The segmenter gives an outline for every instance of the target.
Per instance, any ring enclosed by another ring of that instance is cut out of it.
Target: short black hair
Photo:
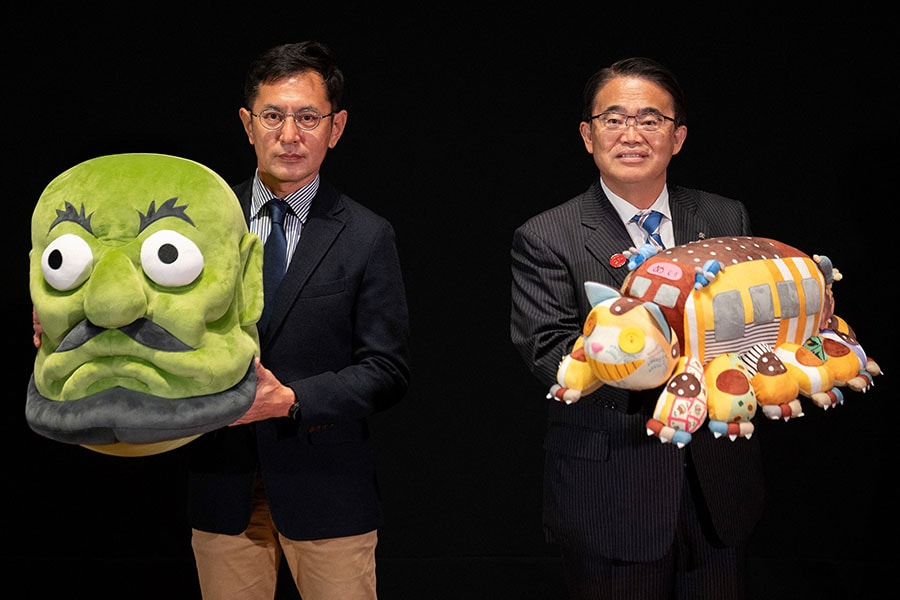
[[[687,118],[685,99],[683,90],[674,73],[665,66],[652,59],[643,57],[632,57],[620,60],[607,67],[598,70],[590,77],[585,86],[582,120],[589,123],[592,115],[594,101],[599,90],[608,82],[615,77],[628,76],[647,80],[655,83],[667,91],[673,99],[675,126],[686,124]]]
[[[338,66],[334,53],[326,44],[316,41],[303,41],[275,46],[263,52],[251,65],[244,82],[244,98],[246,107],[251,110],[261,85],[275,82],[295,74],[312,71],[319,73],[324,80],[327,97],[331,105],[332,111],[339,111],[344,91],[344,75]]]

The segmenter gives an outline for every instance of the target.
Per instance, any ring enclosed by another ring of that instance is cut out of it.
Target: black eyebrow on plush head
[[[158,220],[167,217],[174,217],[182,219],[193,226],[193,221],[185,213],[187,206],[180,206],[176,207],[175,204],[178,198],[174,197],[165,201],[157,210],[155,206],[155,201],[151,201],[146,215],[140,214],[140,231],[146,229],[149,225]]]
[[[74,206],[66,200],[65,205],[65,210],[56,209],[57,217],[52,223],[49,228],[50,231],[57,225],[63,222],[73,222],[81,226],[88,232],[93,234],[90,222],[92,215],[85,215],[85,209],[83,203],[80,212],[76,210]]]

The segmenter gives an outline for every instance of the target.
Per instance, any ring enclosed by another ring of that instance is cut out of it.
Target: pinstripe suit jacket
[[[690,477],[699,487],[718,541],[730,545],[746,540],[762,513],[763,489],[758,440],[715,438],[704,426],[683,450],[646,435],[645,423],[653,408],[656,392],[633,393],[605,386],[572,405],[549,401],[549,424],[545,440],[544,525],[550,540],[581,551],[627,561],[650,561],[661,557],[673,542],[682,488]],[[610,257],[632,245],[631,239],[597,180],[583,193],[528,220],[514,232],[512,244],[512,284],[511,339],[533,373],[549,388],[555,381],[559,361],[571,348],[590,309],[582,284],[589,280],[620,287],[628,268],[610,266]],[[669,185],[670,206],[676,243],[728,235],[750,235],[749,216],[743,203],[710,193]]]

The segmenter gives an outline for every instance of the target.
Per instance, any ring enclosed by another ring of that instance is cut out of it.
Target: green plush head
[[[262,309],[262,246],[258,236],[249,233],[236,196],[224,180],[205,166],[182,158],[156,154],[120,154],[90,159],[60,174],[44,190],[31,217],[30,292],[43,332],[26,401],[26,419],[32,430],[53,440],[82,445],[102,453],[126,456],[154,454],[183,445],[199,435],[233,422],[249,408],[255,395],[256,381],[253,359],[259,348],[256,324]]]

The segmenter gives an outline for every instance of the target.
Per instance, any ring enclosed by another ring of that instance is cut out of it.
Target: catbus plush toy
[[[768,419],[802,417],[801,395],[825,410],[843,402],[842,388],[865,393],[881,370],[875,361],[867,356],[849,325],[834,313],[833,283],[842,277],[827,257],[807,255],[783,242],[757,237],[726,237],[695,241],[656,253],[652,246],[628,252],[630,272],[620,290],[593,281],[584,284],[592,308],[571,353],[564,357],[548,397],[570,403],[604,385],[633,390],[662,388],[652,416],[647,423],[648,434],[682,446],[690,442],[693,433],[706,422],[716,436],[749,437],[754,431],[752,419],[760,409]]]

